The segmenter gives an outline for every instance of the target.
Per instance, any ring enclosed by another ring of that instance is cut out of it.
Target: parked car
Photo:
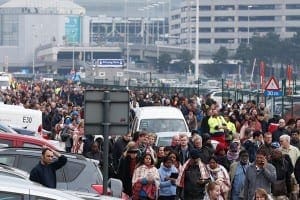
[[[9,133],[17,133],[14,129],[1,122],[0,123],[0,132]]]
[[[14,167],[8,166],[0,163],[0,177],[2,176],[6,176],[16,178],[17,178],[28,181],[25,183],[30,185],[34,184],[35,185],[40,185],[41,187],[45,187],[44,186],[37,183],[35,183],[30,180],[29,179],[29,173],[23,170],[18,169]],[[100,199],[100,194],[96,193],[89,193],[76,191],[66,190],[62,190],[66,193],[82,198],[86,200],[90,200],[109,199],[118,199],[120,198],[115,198],[108,196],[102,196]],[[112,187],[111,184],[109,190],[113,192],[110,193],[116,194],[122,192],[122,181],[121,184],[120,191],[118,191],[118,188],[114,187],[115,188],[110,188]],[[118,180],[110,179],[109,182],[120,181]],[[15,182],[19,182],[21,180],[15,180]],[[0,184],[1,186],[1,182]]]
[[[5,175],[18,178],[29,180],[29,173],[25,171],[21,170],[17,168],[2,164],[1,162],[0,165],[0,175]]]
[[[27,199],[31,200],[35,199],[52,200],[83,200],[83,198],[76,197],[76,196],[59,190],[47,188],[29,181],[25,179],[20,179],[20,178],[3,175],[0,175],[0,199],[7,199],[20,200]]]
[[[60,169],[56,172],[57,178],[57,188],[60,189],[79,191],[86,192],[90,192],[97,193],[92,187],[92,185],[102,185],[103,179],[102,174],[98,166],[98,161],[86,158],[82,155],[62,153],[67,157],[68,161],[65,166]],[[0,151],[0,163],[15,167],[28,172],[29,173],[36,164],[40,161],[41,153],[41,149],[23,148],[2,148]]]
[[[35,137],[33,136],[22,135],[15,133],[1,133],[0,131],[0,144],[4,144],[8,147],[25,147],[40,148],[45,145],[50,147],[55,150],[60,151],[64,151],[64,149],[57,144],[54,144],[54,143],[44,139]]]

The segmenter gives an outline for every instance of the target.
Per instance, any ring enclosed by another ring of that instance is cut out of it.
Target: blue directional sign
[[[265,96],[275,96],[276,97],[284,95],[282,94],[284,93],[280,90],[266,90],[264,93]]]

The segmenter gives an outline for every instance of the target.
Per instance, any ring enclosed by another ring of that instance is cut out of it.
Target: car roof
[[[44,139],[40,138],[38,138],[34,136],[23,135],[15,133],[4,133],[0,132],[0,138],[2,139],[19,140],[26,142],[28,142],[39,145],[40,144],[41,146],[46,145],[55,150],[60,150],[48,141]]]
[[[157,106],[145,106],[147,107],[143,107],[136,109],[136,116],[137,116],[142,119],[179,119],[184,119],[184,118],[181,112],[178,108],[173,107]]]
[[[13,154],[31,155],[36,155],[40,156],[41,154],[41,149],[37,148],[23,147],[3,147],[5,148],[0,148],[0,154],[6,153]],[[78,159],[83,160],[92,160],[82,156],[84,155],[68,153],[64,152],[60,152],[60,153],[68,158]]]
[[[29,178],[29,173],[27,172],[14,167],[13,167],[3,164],[0,163],[0,174],[3,174],[12,175],[20,178],[27,179]]]
[[[49,198],[67,199],[74,200],[82,200],[82,198],[79,198],[74,195],[56,189],[52,189],[45,187],[44,187],[29,180],[22,179],[14,177],[12,177],[4,175],[0,175],[0,192],[10,190],[10,191],[25,190],[36,191],[40,193],[46,193]]]

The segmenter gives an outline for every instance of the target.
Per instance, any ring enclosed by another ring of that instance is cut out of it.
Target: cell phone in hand
[[[179,174],[177,173],[171,173],[170,178],[172,178],[177,179]]]

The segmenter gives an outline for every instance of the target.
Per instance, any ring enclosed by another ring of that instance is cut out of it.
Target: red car
[[[22,135],[14,133],[0,133],[0,146],[7,147],[23,147],[40,148],[45,145],[57,151],[61,151],[63,149],[61,149],[47,140],[40,138],[39,138],[32,136]]]

